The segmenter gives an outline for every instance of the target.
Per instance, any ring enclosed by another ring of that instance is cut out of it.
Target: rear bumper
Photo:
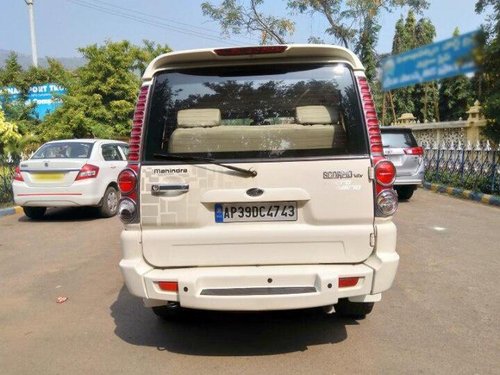
[[[154,268],[145,262],[142,256],[139,230],[124,230],[121,236],[123,255],[120,266],[126,284],[131,294],[142,297],[149,306],[164,304],[168,301],[179,302],[181,306],[190,308],[212,310],[253,311],[294,309],[324,306],[337,303],[338,299],[351,297],[355,300],[363,300],[363,296],[370,298],[390,288],[394,279],[400,258],[395,251],[395,241],[396,229],[392,222],[378,224],[378,233],[385,237],[376,243],[377,250],[364,262],[360,264],[304,265],[209,267],[161,269]],[[179,289],[178,293],[160,290],[158,281],[173,281],[178,283]],[[339,279],[343,277],[360,277],[357,285],[339,289]]]
[[[12,185],[13,189],[15,203],[20,206],[41,207],[56,207],[79,206],[93,206],[98,205],[103,195],[98,191],[97,187],[92,181],[88,180],[77,183],[67,187],[33,187],[27,186],[24,182],[14,181]]]
[[[421,185],[423,182],[423,178],[403,177],[401,178],[396,178],[395,183],[394,181],[394,186],[409,185]]]
[[[120,265],[128,285],[134,278],[143,288],[137,295],[146,299],[158,301],[178,301],[181,306],[194,309],[246,311],[295,309],[335,304],[339,298],[370,294],[373,278],[373,271],[365,265],[324,266],[320,265],[302,266],[272,266],[212,267],[164,270],[154,269],[140,275],[135,267],[123,260]],[[338,289],[338,278],[343,275],[362,277],[356,286]],[[179,293],[162,291],[158,286],[158,281],[178,281]],[[128,289],[137,290],[137,286]]]
[[[419,185],[423,184],[425,171],[423,162],[421,166],[415,174],[408,176],[398,176],[397,174],[394,184],[395,186],[400,185]]]

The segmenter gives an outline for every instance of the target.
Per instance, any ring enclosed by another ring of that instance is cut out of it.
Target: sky
[[[221,36],[218,24],[202,14],[201,7],[202,0],[33,0],[38,57],[71,57],[80,56],[77,48],[96,43],[101,44],[106,40],[116,41],[125,39],[139,45],[145,39],[168,45],[174,50],[242,45],[254,45],[259,43],[259,36],[240,35],[227,38]],[[436,42],[450,37],[457,25],[462,33],[477,30],[487,15],[477,15],[474,11],[475,0],[430,0],[430,8],[424,11],[423,16],[430,18],[436,28]],[[0,49],[11,50],[30,56],[31,52],[28,10],[24,0],[0,0]],[[308,38],[312,35],[323,37],[326,42],[335,42],[322,32],[327,26],[327,21],[320,15],[295,15],[287,16],[296,21],[296,31],[289,40],[294,43],[307,43]],[[381,28],[376,52],[383,53],[390,52],[392,44],[395,23],[401,15],[406,15],[406,9],[398,9],[390,13],[383,13],[380,18]],[[286,1],[267,0],[265,10],[275,15],[287,15],[287,11],[284,6]],[[210,0],[217,5],[221,0]]]

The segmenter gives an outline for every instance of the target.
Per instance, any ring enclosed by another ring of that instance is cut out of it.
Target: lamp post
[[[33,4],[33,0],[24,0],[28,7],[29,16],[30,22],[31,44],[32,56],[32,63],[34,67],[38,67],[37,49],[36,44],[35,26],[34,21]]]

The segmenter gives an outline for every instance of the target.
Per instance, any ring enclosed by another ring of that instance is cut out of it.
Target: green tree
[[[24,85],[28,88],[35,85],[50,83],[54,83],[64,87],[68,86],[73,78],[74,74],[72,71],[66,69],[60,62],[55,59],[51,58],[47,58],[48,66],[45,68],[39,67],[35,67],[31,66],[24,74]]]
[[[75,71],[75,77],[69,82],[67,94],[62,97],[62,106],[46,117],[42,125],[42,136],[44,140],[51,139],[92,137],[107,138],[128,135],[138,89],[140,84],[139,72],[143,72],[147,63],[151,60],[153,53],[168,52],[169,48],[165,46],[158,46],[153,43],[148,42],[142,47],[135,46],[127,41],[115,42],[107,41],[102,47],[95,44],[79,49],[88,63]]]
[[[303,13],[317,13],[323,15],[330,26],[324,32],[334,38],[347,48],[351,48],[358,43],[358,40],[362,34],[362,31],[370,27],[367,23],[374,25],[377,24],[381,10],[390,11],[403,6],[408,6],[412,9],[418,12],[428,7],[428,2],[425,0],[288,0],[288,7],[293,10]]]
[[[290,20],[286,18],[263,14],[258,8],[263,4],[263,0],[249,0],[249,3],[244,5],[236,0],[223,0],[220,6],[216,6],[209,2],[205,2],[201,4],[203,14],[218,22],[224,35],[229,36],[233,34],[251,33],[258,32],[261,36],[261,44],[270,44],[272,43],[285,44],[288,36],[294,32],[294,23]]]
[[[0,67],[0,88],[13,88],[19,90],[19,94],[17,99],[13,99],[7,90],[0,90],[0,105],[2,109],[2,115],[7,122],[12,124],[22,135],[27,134],[33,126],[35,126],[38,122],[33,115],[34,104],[28,104],[26,101],[30,85],[25,72],[18,62],[16,53],[10,53],[2,69]]]
[[[404,113],[411,113],[420,121],[425,121],[433,119],[439,119],[438,106],[438,99],[439,93],[437,83],[426,83],[397,89],[392,92],[394,105],[396,114],[398,116]],[[414,11],[410,10],[407,15],[406,19],[401,18],[396,22],[391,54],[396,55],[414,49],[433,42],[435,35],[435,27],[429,19],[423,18],[417,21]]]
[[[153,59],[162,54],[172,50],[166,45],[162,45],[148,40],[143,40],[143,46],[139,47],[134,47],[134,51],[133,54],[135,59],[135,63],[132,68],[139,76],[143,75],[148,65]]]
[[[414,86],[413,100],[415,107],[415,115],[419,121],[428,121],[434,119],[439,121],[439,91],[437,82],[427,82],[429,83],[418,84]],[[414,49],[432,43],[436,35],[435,27],[429,19],[425,18],[421,18],[415,25]]]
[[[22,137],[17,127],[14,123],[9,122],[5,120],[4,112],[0,108],[0,154],[9,154],[18,153],[20,144]]]
[[[11,52],[6,60],[3,68],[0,68],[0,86],[13,86],[18,87],[22,84],[23,80],[23,70],[21,66],[18,62],[17,54]]]
[[[440,81],[439,94],[439,109],[440,119],[443,121],[457,121],[460,117],[465,118],[467,109],[473,104],[473,92],[471,80],[464,75],[460,76],[443,79]],[[458,27],[454,29],[453,36],[457,37],[460,35]]]
[[[362,62],[365,68],[365,73],[369,81],[372,82],[376,79],[376,70],[378,61],[378,57],[375,49],[378,39],[378,34],[381,27],[373,17],[369,17],[365,21],[355,48],[355,52]]]
[[[288,11],[311,14],[316,13],[324,16],[329,25],[324,32],[345,47],[352,48],[359,44],[358,40],[364,31],[372,27],[378,23],[378,16],[382,10],[390,11],[403,6],[408,6],[418,12],[428,7],[428,0],[286,0]],[[264,0],[248,0],[244,1],[230,0],[224,0],[215,6],[213,2],[207,1],[202,4],[203,13],[220,24],[223,34],[227,36],[236,34],[260,32],[262,36],[262,44],[275,43],[284,44],[295,29],[294,22],[287,18],[263,14],[258,8],[263,6]],[[319,36],[311,36],[310,41],[315,42],[324,40]]]
[[[492,7],[492,12],[490,12],[486,24],[482,26],[482,44],[479,59],[482,95],[484,96],[483,105],[484,114],[487,120],[487,125],[482,133],[496,143],[500,143],[500,42],[499,38],[500,30],[500,2],[493,0],[479,0],[476,4],[476,13],[483,13],[488,7]]]
[[[416,28],[417,22],[415,14],[411,9],[408,13],[406,18],[402,36],[402,44],[403,50],[402,52],[416,48],[417,44],[416,33]]]
[[[403,35],[405,26],[405,22],[403,16],[401,15],[395,25],[395,31],[393,39],[392,48],[392,54],[398,54],[404,51],[405,51],[405,49],[403,41]]]
[[[395,26],[395,32],[393,40],[393,47],[392,54],[395,55],[415,48],[416,44],[416,37],[415,32],[416,24],[416,20],[414,12],[410,10],[405,20],[402,18],[398,20]],[[396,116],[399,116],[404,113],[415,113],[415,105],[414,98],[415,88],[411,86],[394,90],[392,93]],[[394,122],[397,119],[393,119]]]
[[[0,100],[2,104],[6,119],[10,121],[23,122],[23,124],[18,124],[22,127],[40,123],[35,117],[33,111],[35,105],[26,103],[30,88],[35,85],[50,83],[55,83],[65,87],[72,78],[71,72],[67,70],[55,59],[48,58],[48,68],[36,67],[31,67],[27,70],[23,70],[17,60],[17,56],[12,52],[7,60],[4,68],[0,68],[0,87],[10,87],[19,90],[19,97],[14,101],[6,91],[0,93],[1,95]]]
[[[379,63],[379,57],[375,50],[378,39],[378,34],[381,26],[377,23],[377,19],[368,14],[367,13],[366,18],[354,51],[358,56],[362,62],[365,69],[365,73],[367,78],[370,83],[372,93],[376,106],[379,118],[381,118],[383,95],[381,88],[381,85],[377,78],[377,67]]]

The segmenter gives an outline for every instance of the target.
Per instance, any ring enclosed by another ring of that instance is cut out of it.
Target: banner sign
[[[385,91],[421,83],[468,73],[474,72],[476,68],[473,58],[473,51],[476,46],[476,37],[478,32],[474,31],[439,42],[421,47],[396,55],[387,58],[382,61],[382,89]]]
[[[49,83],[40,85],[33,86],[29,89],[29,93],[25,104],[30,104],[35,103],[34,112],[35,117],[41,120],[47,114],[55,110],[59,106],[61,105],[60,96],[66,93],[66,89],[65,88],[53,83]],[[5,91],[8,95],[10,100],[13,101],[19,98],[20,94],[19,90],[14,87],[6,87],[2,89],[0,87],[0,91]]]

